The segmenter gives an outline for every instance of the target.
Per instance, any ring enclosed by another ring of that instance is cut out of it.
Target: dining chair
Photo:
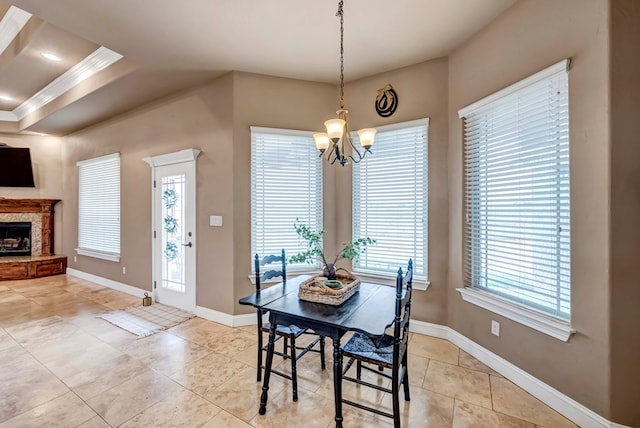
[[[276,341],[283,340],[283,351],[274,350],[274,354],[282,357],[291,361],[291,371],[290,375],[272,368],[271,373],[292,380],[293,400],[298,401],[297,376],[297,361],[308,352],[320,352],[321,365],[322,371],[326,368],[324,351],[325,343],[324,337],[316,335],[312,330],[298,328],[294,325],[276,325]],[[282,277],[282,282],[286,284],[286,257],[285,252],[283,248],[280,255],[268,255],[261,258],[255,253],[255,279],[256,293],[260,294],[262,284],[266,281],[273,278]],[[263,317],[266,312],[258,308],[257,313],[258,347],[257,382],[262,381],[263,361],[263,352],[267,352],[267,346],[263,342],[263,332],[268,333],[271,327],[269,322],[263,323]],[[306,346],[296,346],[296,339],[304,334],[309,334],[317,336]],[[278,267],[274,267],[261,273],[261,267],[280,263]],[[319,349],[313,348],[319,343]]]
[[[357,331],[341,349],[342,357],[350,358],[343,371],[343,381],[348,381],[392,394],[393,414],[345,399],[342,399],[343,403],[393,419],[395,428],[400,428],[399,387],[403,384],[405,401],[410,401],[409,384],[407,362],[407,349],[411,303],[413,271],[413,263],[410,258],[405,275],[399,267],[396,282],[395,317],[392,325],[393,329],[393,335],[387,334],[380,338],[371,338]],[[387,388],[362,380],[362,369],[368,370],[391,380],[391,386]],[[345,375],[356,361],[356,378]],[[384,371],[385,368],[391,370],[390,374]]]

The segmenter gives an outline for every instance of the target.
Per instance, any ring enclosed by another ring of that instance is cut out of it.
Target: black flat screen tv
[[[0,146],[0,187],[35,187],[31,160],[29,148],[17,148]]]

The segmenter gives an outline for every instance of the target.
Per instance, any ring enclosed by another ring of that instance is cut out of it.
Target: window
[[[352,239],[367,237],[377,240],[376,245],[368,247],[367,251],[353,265],[354,271],[376,275],[395,275],[400,267],[405,267],[409,258],[413,258],[415,279],[427,279],[428,220],[428,118],[378,128],[375,143],[372,149],[374,155],[353,166],[352,227]]]
[[[269,254],[279,254],[283,247],[288,257],[306,249],[306,243],[300,240],[293,227],[297,219],[315,230],[321,230],[323,226],[322,211],[322,164],[317,152],[311,132],[251,127],[252,194],[251,198],[252,220],[252,256],[257,253],[261,256]],[[289,270],[309,268],[307,264],[289,264]]]
[[[120,157],[119,153],[108,155],[78,162],[79,194],[78,254],[114,261],[120,261]]]
[[[465,236],[465,286],[477,289],[564,321],[570,319],[570,210],[569,177],[568,82],[567,62],[563,61],[460,111],[460,115],[464,120]]]

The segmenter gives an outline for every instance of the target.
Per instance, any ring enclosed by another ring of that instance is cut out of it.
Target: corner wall
[[[233,235],[234,241],[234,312],[228,312],[237,314],[250,312],[249,307],[238,305],[237,300],[256,291],[249,279],[252,258],[251,249],[251,139],[250,126],[256,126],[321,132],[323,121],[332,116],[336,100],[335,86],[330,84],[288,79],[248,73],[234,72],[233,149],[233,171],[234,189],[233,193],[234,219]],[[326,246],[333,246],[332,237],[335,232],[335,200],[333,195],[334,169],[325,165],[323,171],[324,228],[327,232]]]
[[[639,389],[640,385],[640,287],[640,271],[637,266],[640,255],[640,125],[638,118],[640,111],[640,4],[637,0],[612,0],[611,5],[611,161],[613,167],[611,173],[611,284],[611,419],[629,426],[640,427]]]
[[[449,244],[449,285],[448,326],[509,361],[606,418],[611,418],[609,369],[611,365],[609,342],[610,315],[609,308],[609,174],[610,142],[609,138],[608,45],[608,3],[600,0],[521,0],[452,54],[449,63],[449,211],[450,221]],[[463,181],[462,123],[457,114],[459,109],[563,59],[572,57],[572,65],[569,75],[570,107],[571,241],[572,311],[571,322],[577,333],[566,343],[553,338],[463,301],[456,289],[463,286]],[[490,322],[493,318],[501,323],[501,337],[490,335]]]
[[[349,124],[352,131],[367,127],[373,127],[430,117],[428,137],[428,177],[429,183],[428,206],[428,234],[429,240],[428,263],[428,278],[431,284],[427,291],[415,291],[413,295],[412,318],[422,321],[446,325],[448,234],[449,223],[448,214],[447,151],[448,133],[448,101],[447,97],[448,75],[448,58],[440,58],[348,83],[345,87],[345,104],[349,111]],[[351,218],[352,202],[351,166],[346,167],[334,166],[336,177],[337,238],[339,243],[351,238]],[[375,112],[375,100],[377,91],[390,83],[398,95],[398,109],[391,117],[383,118]],[[371,153],[374,157],[376,151],[374,142]]]
[[[193,148],[203,151],[197,161],[197,202],[196,231],[198,240],[197,257],[197,305],[232,314],[233,307],[232,272],[227,268],[234,263],[231,249],[234,243],[231,228],[210,228],[208,215],[222,214],[227,221],[233,219],[233,206],[229,201],[233,199],[232,142],[232,75],[228,74],[207,85],[152,103],[66,137],[63,145],[65,210],[63,246],[65,254],[72,256],[77,245],[77,206],[78,200],[77,161],[116,152],[121,152],[121,261],[117,263],[78,255],[77,264],[70,258],[69,267],[145,290],[151,290],[152,268],[151,168],[142,158]],[[122,266],[127,268],[126,276],[122,274]]]

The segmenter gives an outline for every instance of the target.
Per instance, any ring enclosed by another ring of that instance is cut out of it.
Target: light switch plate
[[[496,336],[500,336],[500,323],[494,320],[492,320],[491,323],[491,333]]]
[[[214,215],[210,216],[210,226],[218,226],[218,227],[222,226],[222,216],[219,216]]]

